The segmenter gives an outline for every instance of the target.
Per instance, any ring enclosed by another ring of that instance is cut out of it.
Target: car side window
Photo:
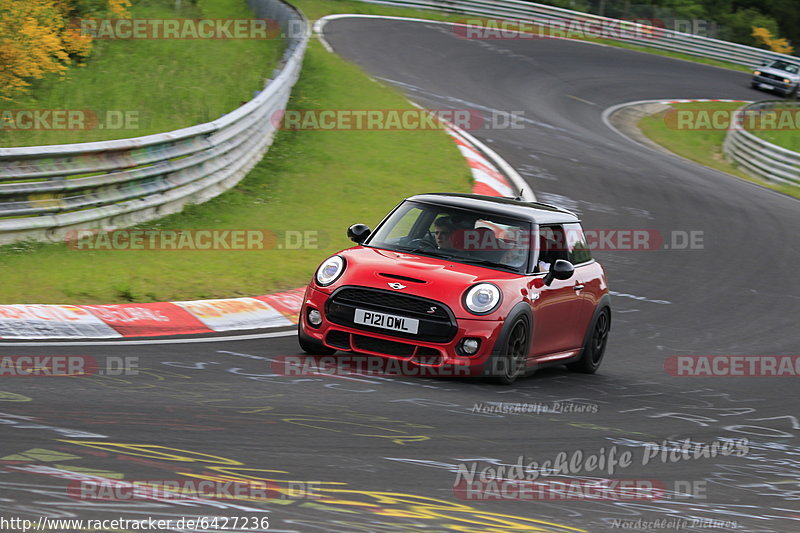
[[[579,223],[565,224],[566,234],[566,241],[569,261],[575,265],[588,262],[592,260],[591,252],[585,236]]]
[[[538,244],[538,257],[535,272],[548,272],[555,261],[559,259],[568,259],[564,227],[561,225],[548,225],[539,227]]]

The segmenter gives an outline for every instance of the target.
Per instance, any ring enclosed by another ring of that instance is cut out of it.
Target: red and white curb
[[[302,300],[304,289],[294,290],[259,297],[152,303],[99,305],[0,305],[0,338],[5,339],[109,338],[142,337],[209,333],[227,331],[291,326],[295,324]]]
[[[98,305],[60,305],[40,304],[0,305],[0,339],[104,339],[199,334],[293,326],[297,323],[305,288],[299,288],[283,292],[254,297],[155,303]],[[493,196],[515,196],[524,186],[524,181],[511,167],[490,149],[468,134],[455,128],[446,128],[470,166],[475,181],[473,189],[475,193]],[[523,192],[523,197],[530,201],[536,200],[531,192]]]
[[[454,139],[460,152],[464,156],[468,163],[474,180],[473,189],[473,193],[494,196],[510,196],[512,197],[516,195],[509,180],[496,168],[470,143],[458,132],[452,128],[445,129]]]
[[[682,103],[691,103],[714,102],[739,103],[748,103],[752,101],[744,100],[719,99],[679,99],[675,100],[670,100],[652,101],[654,102],[667,105],[669,104]]]

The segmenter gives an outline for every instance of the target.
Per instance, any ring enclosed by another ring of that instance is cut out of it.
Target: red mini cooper
[[[358,245],[331,256],[320,265],[305,292],[298,332],[300,347],[309,354],[329,355],[338,350],[400,360],[407,364],[441,370],[441,375],[464,375],[492,377],[506,384],[539,367],[564,364],[571,370],[593,374],[601,364],[610,327],[610,306],[606,277],[601,265],[593,260],[576,214],[552,205],[468,194],[422,194],[405,199],[373,231],[361,223],[348,228],[348,236]]]

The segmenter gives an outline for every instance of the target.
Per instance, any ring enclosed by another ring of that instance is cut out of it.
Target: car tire
[[[333,355],[337,350],[326,346],[305,335],[302,329],[302,324],[298,328],[298,342],[301,348],[306,354],[313,355]]]
[[[524,376],[530,341],[530,329],[525,318],[521,317],[516,319],[508,334],[504,340],[503,346],[503,350],[497,354],[494,360],[496,364],[494,381],[503,385],[510,385],[519,377]]]
[[[602,361],[606,347],[611,322],[610,309],[607,307],[603,307],[593,320],[588,331],[580,357],[577,361],[566,365],[569,370],[575,372],[592,374],[598,370]]]

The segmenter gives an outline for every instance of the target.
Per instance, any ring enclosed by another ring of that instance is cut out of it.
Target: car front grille
[[[761,73],[759,77],[766,79],[764,80],[766,81],[773,82],[777,81],[779,85],[785,85],[784,81],[785,77],[781,77],[781,76],[769,73]]]
[[[452,311],[443,303],[425,298],[378,289],[363,287],[345,286],[334,292],[326,303],[326,316],[332,323],[357,329],[379,333],[384,335],[430,342],[445,343],[451,341],[457,332],[457,323]],[[380,312],[396,316],[412,318],[419,321],[417,333],[404,332],[364,325],[355,323],[355,309]]]
[[[373,309],[393,313],[399,313],[416,318],[449,320],[450,316],[445,305],[439,302],[422,298],[375,289],[357,288],[343,288],[336,292],[337,301],[358,305],[365,305]]]

